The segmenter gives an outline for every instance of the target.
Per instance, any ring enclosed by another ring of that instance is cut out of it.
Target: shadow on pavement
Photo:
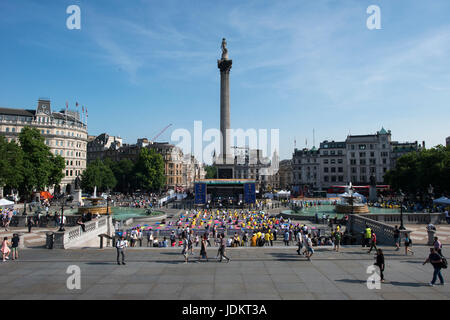
[[[400,282],[392,281],[391,281],[390,280],[390,284],[395,285],[393,286],[398,286],[415,287],[424,287],[429,285],[422,283]]]
[[[339,279],[341,280],[337,280],[335,281],[350,283],[358,284],[362,284],[367,282],[366,280],[350,279]]]

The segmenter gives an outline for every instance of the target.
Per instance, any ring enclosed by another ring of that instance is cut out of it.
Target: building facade
[[[83,173],[86,168],[87,156],[87,125],[80,120],[80,114],[76,111],[72,111],[64,109],[58,112],[52,111],[51,104],[49,99],[39,99],[36,109],[22,109],[0,108],[0,134],[4,136],[9,141],[18,141],[18,136],[22,129],[27,126],[38,130],[45,139],[45,143],[53,154],[62,156],[65,160],[66,164],[64,171],[64,177],[60,184],[59,190],[54,190],[69,193],[73,191],[75,179]]]
[[[111,137],[104,133],[89,142],[88,153],[89,162],[94,161],[97,159],[103,160],[107,158],[116,162],[126,159],[136,162],[143,147],[162,155],[164,162],[164,172],[166,180],[166,188],[180,191],[193,188],[194,180],[204,178],[206,174],[202,164],[197,161],[192,155],[184,155],[182,151],[179,147],[168,143],[152,142],[145,138],[138,139],[136,144],[122,144],[122,139],[117,137]]]
[[[323,141],[317,151],[314,147],[310,149],[294,150],[292,161],[292,169],[293,177],[292,190],[297,193],[314,190],[325,190],[334,185],[343,185],[351,182],[355,185],[369,185],[372,175],[377,184],[383,184],[385,172],[395,167],[397,159],[408,152],[416,152],[425,147],[425,143],[419,145],[417,141],[400,143],[391,139],[391,131],[383,128],[375,134],[363,135],[348,135],[345,141],[338,142],[332,141]]]

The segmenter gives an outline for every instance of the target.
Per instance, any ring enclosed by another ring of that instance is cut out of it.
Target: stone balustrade
[[[446,223],[445,214],[443,213],[403,213],[403,220],[404,224],[428,224],[430,223],[435,224]],[[380,213],[378,214],[372,213],[368,214],[361,214],[359,215],[377,221],[389,224],[396,224],[400,225],[401,220],[400,217],[400,213]]]
[[[377,237],[377,244],[390,245],[394,245],[394,232],[395,228],[391,225],[374,220],[368,218],[360,215],[352,214],[354,215],[349,215],[349,219],[347,225],[347,230],[353,235],[361,240],[362,234],[365,230],[367,225],[376,235]],[[412,231],[409,230],[400,230],[401,239],[405,237],[407,233],[409,236]]]
[[[65,231],[61,232],[54,232],[54,241],[53,248],[62,249],[86,247],[95,247],[99,246],[100,241],[98,236],[101,234],[105,234],[112,235],[113,231],[112,220],[112,216],[105,216],[85,223],[85,231],[82,230],[81,226],[69,227],[65,228]]]

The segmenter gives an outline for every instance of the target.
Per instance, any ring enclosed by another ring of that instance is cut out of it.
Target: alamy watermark
[[[66,12],[66,13],[71,15],[66,19],[66,25],[69,30],[71,30],[75,29],[80,30],[81,28],[81,10],[79,6],[77,5],[71,5],[67,7]]]
[[[226,142],[226,154],[229,156],[225,159],[227,164],[234,164],[235,160],[239,164],[254,164],[258,163],[265,164],[270,164],[274,155],[278,155],[280,151],[279,144],[279,129],[257,129],[251,128],[245,130],[240,128],[238,129],[228,129],[225,133],[227,137]],[[219,158],[223,156],[222,147],[223,140],[222,132],[216,128],[210,128],[204,131],[202,121],[194,121],[193,136],[188,129],[183,128],[179,128],[173,131],[171,135],[171,141],[182,150],[185,155],[190,156],[192,153],[199,162],[204,162],[209,160],[214,157]]]
[[[75,265],[71,265],[67,268],[66,273],[71,275],[67,278],[66,285],[67,289],[70,290],[80,290],[81,288],[81,270],[79,266]]]
[[[377,29],[377,30],[381,29],[381,10],[379,6],[375,5],[371,5],[366,9],[367,14],[371,15],[367,18],[366,25],[369,30],[372,30]]]
[[[371,265],[367,267],[366,272],[367,274],[371,274],[368,278],[366,282],[367,288],[370,290],[377,289],[381,289],[381,278],[376,269],[377,269],[377,267],[373,265]]]

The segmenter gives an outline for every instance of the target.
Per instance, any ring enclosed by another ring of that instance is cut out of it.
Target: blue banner
[[[255,187],[255,183],[245,183],[244,186],[244,202],[248,204],[256,203],[256,196]]]
[[[207,195],[206,190],[206,184],[204,183],[196,183],[195,186],[195,204],[206,204]]]

